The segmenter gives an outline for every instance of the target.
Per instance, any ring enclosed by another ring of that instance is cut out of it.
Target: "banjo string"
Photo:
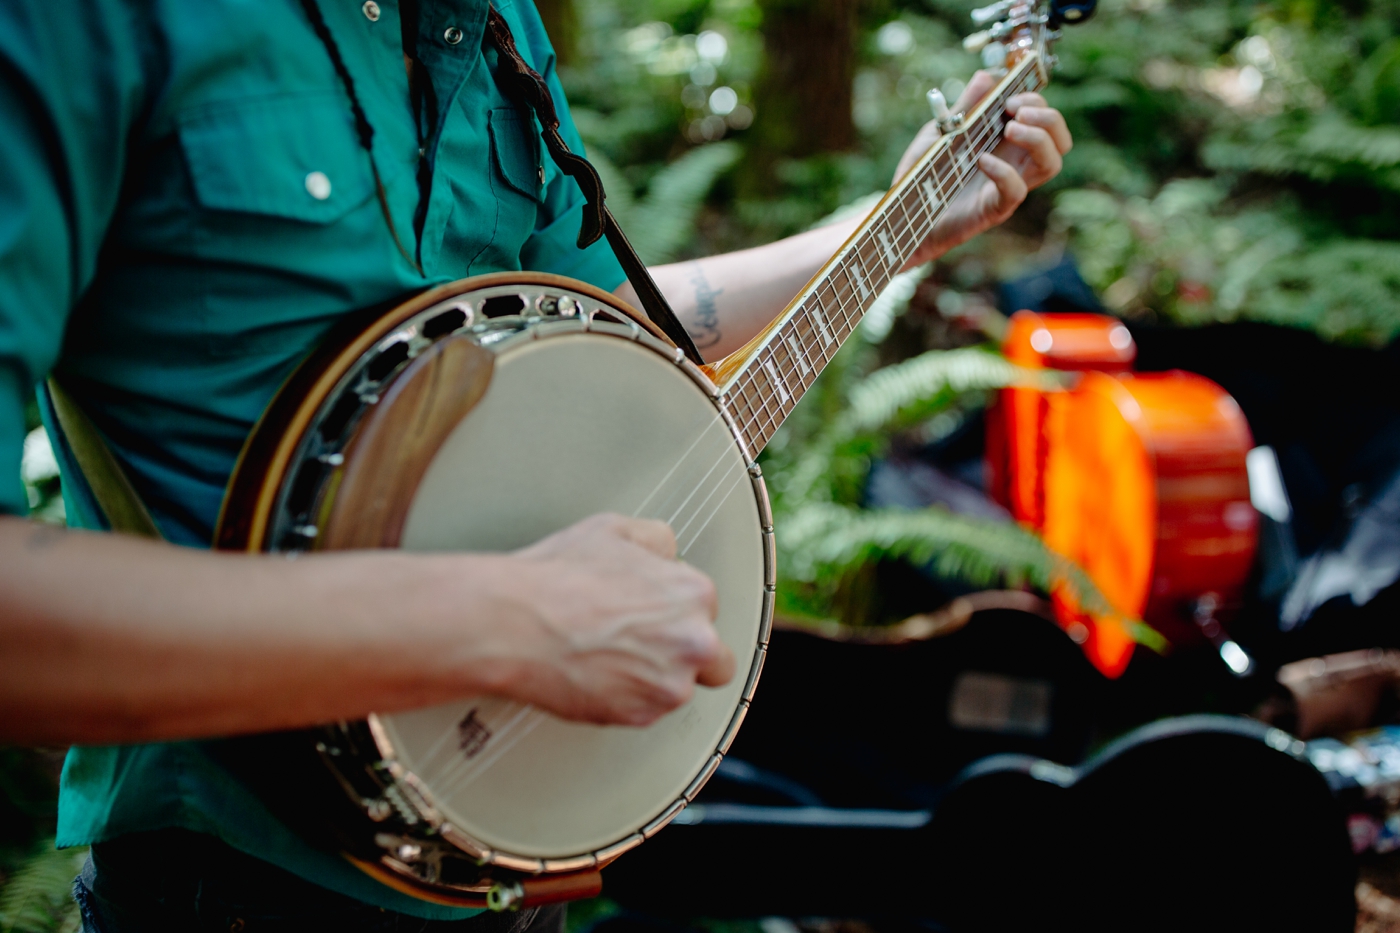
[[[487,756],[470,763],[444,782],[439,793],[445,797],[451,797],[468,787],[489,770],[507,752],[545,720],[547,714],[530,705],[521,705],[519,711],[497,735],[497,741],[488,746]]]
[[[695,449],[711,432],[715,427],[723,422],[721,414],[717,411],[712,419],[681,456],[677,460],[641,503],[632,513],[632,517],[638,517],[662,488],[667,484],[678,469],[688,460]]]
[[[445,767],[440,767],[429,781],[439,795],[449,796],[489,768],[505,751],[536,726],[543,715],[532,706],[511,701],[504,705],[506,722],[495,730],[491,740],[488,744],[488,756],[476,759],[455,756]],[[457,731],[455,725],[447,728],[445,739]],[[523,731],[519,728],[523,723],[525,727]]]

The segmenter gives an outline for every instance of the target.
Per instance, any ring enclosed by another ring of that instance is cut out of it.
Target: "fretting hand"
[[[1072,138],[1062,115],[1036,93],[1022,93],[1009,98],[1006,109],[1010,120],[1006,125],[1004,139],[993,152],[982,155],[978,164],[984,176],[970,183],[954,201],[905,268],[920,265],[1009,218],[1030,191],[1059,174],[1063,156],[1072,147]],[[931,121],[921,129],[904,153],[894,177],[897,182],[942,135],[936,123]],[[988,72],[977,71],[952,109],[954,113],[968,113],[998,82]]]

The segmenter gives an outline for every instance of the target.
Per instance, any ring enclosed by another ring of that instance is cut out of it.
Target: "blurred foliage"
[[[53,835],[56,823],[57,777],[63,753],[36,749],[0,748],[0,933],[45,933],[78,930],[77,908],[70,895],[71,886],[87,850],[55,850]]]
[[[77,905],[70,893],[75,877],[81,869],[87,850],[56,850],[52,839],[48,839],[9,875],[0,894],[0,933],[75,933],[82,927]]]
[[[1247,318],[1309,329],[1328,339],[1381,346],[1400,334],[1400,86],[1400,5],[1390,0],[1341,4],[1291,2],[1194,4],[1106,0],[1095,23],[1068,33],[1060,48],[1063,64],[1047,96],[1066,113],[1077,139],[1047,224],[1048,241],[1067,243],[1110,309],[1125,315],[1190,325]]]
[[[1103,0],[1095,20],[1067,30],[1056,50],[1062,61],[1045,96],[1065,114],[1077,141],[1060,177],[1030,198],[1004,235],[982,238],[947,257],[934,274],[939,285],[963,295],[985,293],[1018,268],[1047,264],[1069,248],[1110,309],[1126,316],[1189,325],[1245,318],[1311,329],[1329,339],[1376,345],[1400,331],[1400,0],[1221,2],[1174,0]],[[752,153],[762,126],[794,117],[755,112],[755,88],[764,73],[763,5],[752,0],[577,0],[580,52],[562,73],[587,143],[610,160],[637,193],[669,162],[696,145],[731,136]],[[690,256],[759,243],[800,230],[838,206],[886,185],[905,143],[927,117],[923,91],[938,85],[953,100],[977,64],[957,43],[971,28],[966,0],[865,0],[855,13],[852,119],[860,138],[852,148],[778,161],[775,181],[758,192],[740,182],[753,161],[742,158],[711,194],[698,227],[678,255]]]

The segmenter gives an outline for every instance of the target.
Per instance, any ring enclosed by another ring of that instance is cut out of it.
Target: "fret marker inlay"
[[[782,406],[787,406],[792,399],[785,384],[779,375],[771,359],[764,361],[763,366],[768,375],[771,382],[779,394],[780,401]]]
[[[930,211],[937,210],[941,202],[934,184],[932,178],[925,178],[921,185]]]
[[[862,298],[866,298],[871,294],[871,290],[865,279],[864,275],[859,265],[858,256],[852,255],[848,273],[850,278],[856,286],[857,290]]]
[[[805,377],[811,373],[811,368],[806,359],[805,355],[800,349],[796,341],[795,337],[789,334],[786,341],[794,359],[797,367],[803,377]]]
[[[892,271],[898,268],[899,264],[896,252],[887,232],[881,229],[878,235],[886,256],[888,264]]]
[[[834,338],[819,307],[814,303],[808,307],[809,313],[818,326],[818,330],[821,335],[824,346],[829,346],[834,342]]]

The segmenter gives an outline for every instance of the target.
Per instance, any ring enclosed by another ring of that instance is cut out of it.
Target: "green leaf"
[[[70,894],[74,879],[80,869],[88,850],[56,850],[53,839],[48,839],[6,880],[0,894],[0,933],[57,933],[77,930],[79,925],[78,909]]]
[[[777,530],[785,573],[779,577],[785,587],[802,582],[830,590],[877,560],[894,558],[929,567],[940,575],[958,578],[974,586],[1034,587],[1046,593],[1064,587],[1071,598],[1088,612],[1103,615],[1117,614],[1083,570],[1071,561],[1048,550],[1039,538],[1010,522],[996,522],[960,516],[938,507],[916,510],[863,510],[827,503],[811,503],[787,517]],[[1166,641],[1137,620],[1128,619],[1132,637],[1155,650],[1163,650]],[[801,596],[790,601],[801,604]]]

